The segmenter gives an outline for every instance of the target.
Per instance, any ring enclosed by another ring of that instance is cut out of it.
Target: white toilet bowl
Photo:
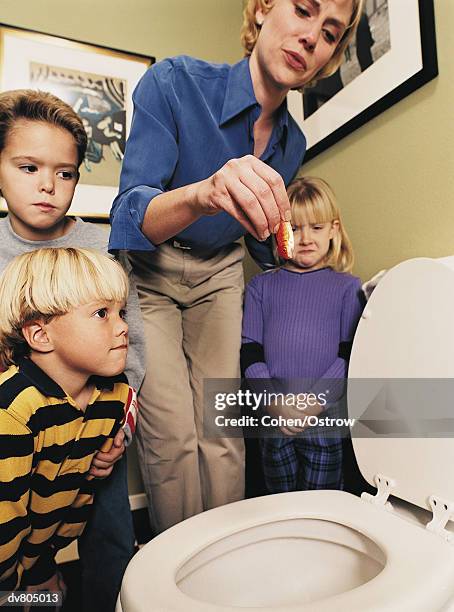
[[[363,475],[372,484],[378,484],[378,496],[359,498],[341,491],[315,491],[288,493],[246,500],[215,509],[191,518],[168,530],[147,544],[132,560],[126,571],[117,605],[117,612],[234,612],[242,608],[267,611],[332,612],[441,612],[454,611],[454,538],[450,541],[451,521],[454,517],[454,440],[411,437],[399,439],[388,436],[372,439],[368,436],[353,439],[355,452]],[[435,260],[422,259],[405,262],[388,273],[369,301],[355,339],[348,377],[365,379],[408,378],[454,378],[454,272],[450,267]],[[357,418],[371,405],[367,392],[374,396],[374,384],[365,394],[349,393],[349,407]],[[387,498],[394,495],[391,508]]]
[[[454,593],[454,548],[419,524],[413,523],[344,492],[334,491],[288,493],[247,500],[212,510],[187,520],[158,536],[134,557],[127,569],[117,611],[234,612],[242,608],[269,611],[331,612],[336,611],[362,612],[375,610],[425,612],[445,609]]]

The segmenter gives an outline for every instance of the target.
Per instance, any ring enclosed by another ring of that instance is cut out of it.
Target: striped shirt
[[[72,398],[35,364],[29,359],[23,359],[18,366],[12,366],[0,376],[0,590],[12,590],[21,585],[41,584],[55,573],[55,553],[82,533],[88,517],[97,481],[86,479],[95,452],[100,449],[106,439],[114,437],[120,426],[129,392],[129,387],[123,374],[113,378],[92,377],[95,388],[85,411],[78,408]]]

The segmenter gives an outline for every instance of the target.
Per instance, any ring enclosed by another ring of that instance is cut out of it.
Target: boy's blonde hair
[[[38,121],[59,127],[66,130],[73,136],[78,151],[78,167],[82,162],[86,153],[87,143],[87,136],[81,119],[72,108],[72,107],[51,93],[26,89],[6,91],[0,94],[0,153],[5,148],[8,136],[17,121],[21,120]]]
[[[321,223],[330,223],[337,220],[339,224],[338,229],[331,241],[324,265],[338,272],[351,272],[354,261],[352,245],[342,222],[338,205],[334,194],[331,188],[323,179],[315,177],[301,177],[291,183],[287,191],[291,206],[292,218],[291,223],[296,226],[300,226],[306,223],[314,224]]]
[[[342,63],[345,50],[353,38],[363,10],[365,0],[352,0],[352,12],[348,26],[339,42],[331,59],[310,82],[305,84],[305,86],[313,86],[317,81],[334,74]],[[260,9],[266,14],[273,6],[275,0],[246,0],[243,12],[243,23],[240,36],[241,43],[245,51],[245,56],[251,55],[257,41],[260,31],[260,27],[256,21],[256,12]]]
[[[127,276],[119,263],[108,255],[94,249],[76,248],[42,248],[16,257],[8,264],[0,278],[0,360],[4,368],[17,363],[18,358],[29,355],[30,349],[22,333],[22,329],[26,324],[40,319],[48,321],[53,317],[64,315],[74,308],[95,301],[126,301],[129,288]]]

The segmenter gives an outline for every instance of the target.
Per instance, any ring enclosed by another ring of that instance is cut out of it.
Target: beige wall
[[[233,62],[242,57],[238,34],[241,24],[242,0],[78,0],[74,3],[63,3],[59,0],[0,0],[0,22],[138,53],[155,56],[158,60],[172,55],[186,54],[217,62]]]
[[[380,269],[388,267],[408,258],[420,256],[436,257],[454,254],[454,69],[453,65],[454,43],[452,32],[454,25],[454,2],[450,0],[435,0],[439,76],[304,166],[302,173],[322,176],[333,186],[340,201],[346,226],[354,244],[357,262],[355,272],[365,280]]]

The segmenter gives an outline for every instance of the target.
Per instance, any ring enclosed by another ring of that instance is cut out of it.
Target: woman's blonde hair
[[[109,256],[93,249],[71,248],[42,248],[16,257],[8,264],[0,278],[0,360],[4,368],[17,363],[17,359],[30,353],[30,349],[22,333],[23,327],[28,323],[41,319],[48,321],[53,317],[64,315],[74,308],[95,301],[126,301],[129,289],[127,276],[119,263]]]
[[[338,205],[334,194],[331,188],[323,179],[315,177],[301,177],[292,182],[287,191],[291,205],[292,219],[292,225],[300,226],[306,223],[312,224],[338,222],[338,229],[331,241],[324,265],[338,272],[351,272],[354,262],[354,257],[351,242],[343,225]]]
[[[344,52],[351,41],[354,35],[363,10],[365,0],[352,0],[352,12],[348,26],[338,44],[331,59],[310,82],[305,84],[305,86],[313,86],[317,81],[330,76],[335,73],[343,61]],[[256,11],[261,10],[265,15],[272,7],[275,0],[246,0],[245,6],[243,12],[243,23],[240,36],[241,43],[245,51],[245,56],[251,55],[257,41],[260,31],[261,26],[256,23]]]

